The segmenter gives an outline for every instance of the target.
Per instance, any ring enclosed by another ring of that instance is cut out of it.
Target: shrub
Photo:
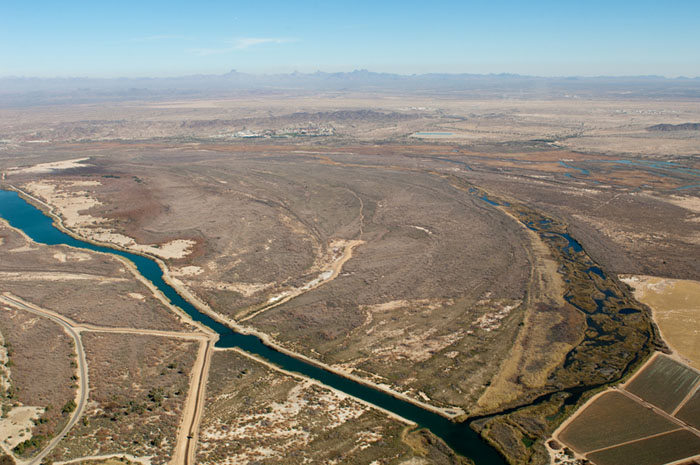
[[[75,410],[77,406],[74,400],[72,399],[71,399],[64,405],[62,409],[62,413],[66,414],[71,413]]]
[[[18,455],[23,455],[27,451],[40,448],[45,440],[45,437],[41,435],[38,435],[31,438],[20,443],[13,448],[13,451]]]

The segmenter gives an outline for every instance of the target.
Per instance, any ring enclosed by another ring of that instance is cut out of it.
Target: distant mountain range
[[[684,123],[680,124],[659,124],[647,127],[646,129],[649,131],[659,131],[663,132],[678,131],[700,131],[700,123]]]
[[[434,74],[404,75],[357,70],[352,72],[332,73],[324,72],[256,75],[234,71],[220,75],[197,75],[162,78],[42,78],[10,77],[0,78],[0,106],[15,106],[45,104],[78,103],[105,100],[155,99],[189,97],[219,97],[253,93],[257,94],[335,92],[364,92],[438,94],[468,97],[499,98],[610,98],[628,99],[645,98],[670,99],[700,99],[700,78],[666,78],[658,76],[601,77],[541,77],[512,74]]]

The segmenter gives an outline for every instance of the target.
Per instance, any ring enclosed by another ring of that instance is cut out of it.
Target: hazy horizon
[[[61,4],[40,0],[35,2],[3,6],[5,22],[0,33],[0,76],[112,78],[170,77],[225,73],[234,68],[250,74],[312,73],[318,70],[345,72],[361,69],[400,74],[515,74],[546,77],[591,76],[700,76],[700,28],[700,3],[688,0],[663,3],[631,0],[595,1],[578,4],[541,0],[524,4],[515,1],[477,2],[438,1],[428,4],[417,2],[359,2],[352,5],[307,1],[291,3],[274,0],[258,5],[206,1],[196,4],[176,4],[161,1],[108,4],[79,1]]]
[[[107,75],[103,76],[81,75],[56,75],[52,76],[24,75],[0,75],[0,79],[70,80],[75,79],[113,80],[166,79],[175,79],[201,76],[222,77],[235,73],[254,76],[291,76],[296,75],[311,76],[321,74],[331,75],[338,74],[368,73],[375,75],[391,75],[406,78],[436,75],[455,76],[504,77],[508,76],[538,79],[599,79],[603,78],[620,79],[630,78],[628,79],[653,78],[671,80],[686,79],[691,80],[700,79],[700,75],[684,75],[640,74],[557,74],[545,75],[504,72],[473,73],[469,72],[451,72],[431,71],[423,73],[405,73],[353,68],[346,70],[325,70],[321,69],[304,72],[296,70],[285,72],[259,72],[234,69],[219,73],[202,73],[159,75]]]

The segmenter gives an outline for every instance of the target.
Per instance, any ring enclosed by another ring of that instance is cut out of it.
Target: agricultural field
[[[668,431],[678,429],[678,426],[669,420],[656,414],[642,405],[619,392],[612,391],[604,393],[592,404],[577,416],[575,420],[559,433],[559,438],[578,451],[586,452],[601,449]]]
[[[692,397],[682,406],[675,415],[678,418],[684,421],[697,429],[700,429],[700,390],[696,390]]]
[[[597,465],[657,465],[669,463],[691,456],[699,455],[700,449],[700,437],[686,430],[676,431],[630,443],[590,454],[590,459]]]
[[[618,388],[605,391],[590,401],[555,433],[555,438],[574,450],[579,457],[585,457],[597,465],[637,464],[659,465],[700,455],[700,435],[698,431],[698,382],[700,378],[694,370],[658,352],[647,363],[631,380]],[[667,392],[671,401],[666,401],[662,392]]]
[[[668,413],[672,413],[696,386],[700,380],[700,373],[668,357],[658,356],[629,382],[625,384],[625,389]]]

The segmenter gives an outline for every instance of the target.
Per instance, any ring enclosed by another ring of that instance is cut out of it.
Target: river
[[[157,262],[148,257],[79,240],[63,232],[54,226],[52,219],[37,208],[23,199],[14,191],[0,190],[0,216],[9,222],[11,226],[21,230],[36,242],[51,245],[62,244],[77,248],[118,255],[131,261],[142,275],[153,283],[172,303],[183,310],[195,320],[207,326],[220,335],[216,346],[224,348],[237,347],[263,358],[287,370],[297,372],[343,392],[394,413],[428,429],[447,443],[454,451],[471,459],[478,465],[506,465],[504,459],[471,428],[468,423],[457,423],[387,393],[343,377],[264,345],[258,337],[239,333],[199,311],[164,280],[162,271]]]

